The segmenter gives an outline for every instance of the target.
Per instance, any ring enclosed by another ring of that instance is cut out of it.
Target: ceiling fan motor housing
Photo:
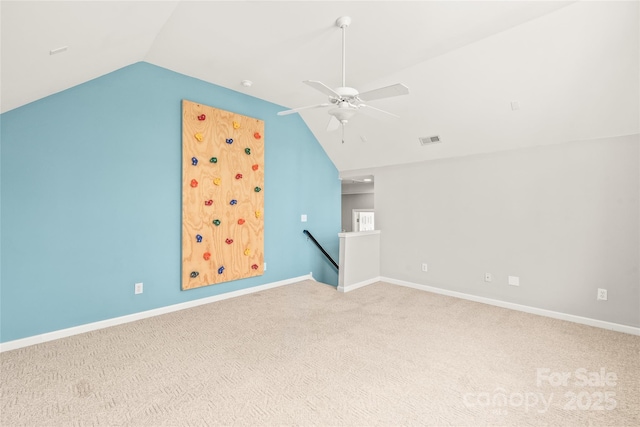
[[[357,98],[357,97],[359,93],[355,88],[347,87],[339,87],[335,89],[335,92],[340,95],[340,100],[351,100]]]

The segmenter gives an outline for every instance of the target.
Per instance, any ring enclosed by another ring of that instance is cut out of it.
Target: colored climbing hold
[[[201,235],[197,234],[196,237],[195,235],[197,243],[201,243],[203,238]]]
[[[231,138],[227,138],[226,141],[227,144],[231,144],[235,141]]]
[[[254,138],[257,139],[261,139],[262,136],[261,135],[259,132],[255,132],[254,134]]]
[[[259,169],[259,165],[258,164],[254,164],[252,167],[253,170],[256,171]]]
[[[209,260],[211,256],[212,255],[208,252],[205,252],[203,255],[203,259],[205,260]]]
[[[217,163],[218,160],[217,157],[211,157],[209,161],[211,162],[209,163]]]
[[[191,162],[192,160],[192,165],[195,166],[198,164],[198,159],[196,157],[192,157]]]
[[[247,248],[246,250],[245,248],[244,254],[245,256],[249,256],[251,252],[249,248]]]
[[[239,123],[235,121],[233,121],[233,128],[236,129],[240,128],[240,123]]]
[[[247,155],[250,155],[251,153],[251,149],[249,148],[245,148],[245,150],[244,150]]]
[[[205,206],[211,206],[213,204],[213,200],[208,200],[204,202]]]
[[[233,240],[228,238],[224,241],[228,244],[232,244],[233,242]]]
[[[200,142],[204,141],[203,140],[203,135],[201,133],[197,133],[194,135],[196,139]]]
[[[243,175],[239,173],[237,175],[236,173],[235,179],[242,179],[243,177]]]
[[[206,119],[208,117],[203,114],[201,114],[198,116],[198,120],[202,121]]]
[[[221,221],[219,219],[215,219],[214,221],[213,219],[213,223],[215,226],[219,226],[221,223]]]
[[[213,181],[214,185],[219,186],[221,182],[221,178],[215,178]]]
[[[239,218],[237,222],[239,225],[243,225],[245,222],[245,220],[241,218],[240,219]]]
[[[256,211],[255,213],[255,217],[258,218],[260,218],[262,215],[261,211]]]
[[[259,268],[257,264],[253,264],[251,267],[252,269],[257,270]]]
[[[261,187],[255,187],[254,190],[255,192],[259,192],[261,191]]]
[[[222,274],[224,271],[224,266],[221,266],[218,270],[218,274]]]
[[[190,274],[191,279],[192,278],[196,278],[199,274],[200,273],[196,271],[192,271]]]
[[[198,186],[198,183],[196,179],[192,179],[190,185],[194,188]]]
[[[230,205],[235,205],[237,204],[237,200],[236,199],[232,199],[230,202]]]

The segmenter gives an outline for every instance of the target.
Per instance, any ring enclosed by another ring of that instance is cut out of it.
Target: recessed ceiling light
[[[251,80],[242,80],[241,83],[242,86],[247,87],[251,87],[253,83]]]
[[[372,179],[370,178],[364,178],[364,180],[362,181],[367,182],[372,182]]]

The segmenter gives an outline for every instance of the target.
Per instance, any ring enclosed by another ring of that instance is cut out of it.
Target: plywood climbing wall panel
[[[186,290],[263,274],[264,250],[264,121],[188,101],[183,99],[182,139],[182,289]]]

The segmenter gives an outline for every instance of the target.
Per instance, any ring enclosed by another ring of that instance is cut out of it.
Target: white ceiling
[[[410,95],[369,102],[373,106],[401,115],[400,120],[378,120],[359,114],[347,124],[344,145],[339,132],[325,132],[329,117],[324,109],[306,111],[300,114],[343,175],[381,166],[560,142],[637,133],[639,88],[638,2],[480,1],[357,1],[353,2],[195,1],[1,1],[1,107],[4,112],[142,60],[290,108],[326,102],[322,94],[303,84],[303,80],[320,80],[332,87],[341,85],[341,30],[333,25],[337,17],[347,15],[354,19],[347,31],[347,83],[361,92],[400,81],[410,87]],[[417,137],[439,135],[443,143],[421,147]],[[68,45],[68,51],[50,56],[51,50]],[[242,78],[255,82],[251,89],[239,85]],[[266,120],[293,120],[286,116],[275,116]],[[518,101],[520,109],[512,111],[511,101]]]

